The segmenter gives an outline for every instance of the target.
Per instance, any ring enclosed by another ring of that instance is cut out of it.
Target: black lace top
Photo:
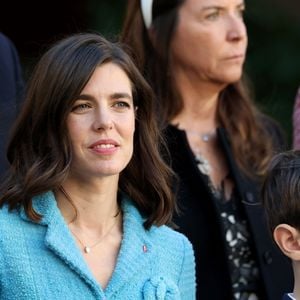
[[[216,189],[213,185],[205,169],[205,160],[196,155],[196,159],[200,172],[207,178],[208,184],[214,197],[222,222],[227,253],[232,285],[234,300],[262,300],[261,294],[260,277],[259,270],[252,249],[252,240],[245,217],[236,192],[234,188],[229,199],[225,199],[224,181],[230,179],[229,175],[223,181],[220,189]]]
[[[234,297],[234,299],[243,300],[253,300],[260,299],[259,294],[260,294],[259,281],[260,277],[258,268],[252,251],[251,238],[247,225],[246,220],[243,216],[242,211],[239,207],[235,198],[237,196],[233,192],[231,199],[223,202],[222,199],[216,199],[217,206],[218,206],[223,225],[225,239],[228,255],[228,261],[231,274],[231,279]]]

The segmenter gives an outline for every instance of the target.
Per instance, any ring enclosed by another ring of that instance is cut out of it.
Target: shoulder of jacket
[[[20,221],[19,212],[19,211],[15,209],[11,210],[10,211],[8,205],[4,204],[0,209],[0,231],[4,230],[6,228],[14,228],[19,221]]]
[[[151,228],[149,233],[152,238],[158,242],[159,242],[164,246],[175,248],[179,251],[183,250],[189,247],[191,247],[191,243],[185,235],[181,233],[176,231],[168,226],[164,225],[159,227],[154,226]]]

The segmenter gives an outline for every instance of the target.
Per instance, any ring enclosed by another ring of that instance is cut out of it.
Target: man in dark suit
[[[11,41],[4,35],[0,32],[0,178],[2,177],[8,165],[6,157],[6,149],[9,132],[15,119],[22,97],[24,84],[23,81],[20,64],[17,52]]]

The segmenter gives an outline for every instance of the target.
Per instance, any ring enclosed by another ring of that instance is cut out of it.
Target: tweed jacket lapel
[[[143,226],[144,220],[132,202],[124,195],[122,195],[123,227],[123,237],[115,269],[109,282],[105,290],[105,294],[98,283],[94,278],[72,236],[57,206],[53,192],[48,192],[40,196],[33,198],[33,206],[37,212],[44,216],[38,224],[48,227],[47,229],[44,240],[47,247],[82,278],[87,284],[91,286],[100,299],[110,297],[128,284],[130,284],[131,278],[138,273],[151,269],[150,264],[155,258],[155,249],[151,237],[157,227],[152,226],[151,230],[146,231]],[[25,220],[32,222],[22,209],[21,216]]]
[[[100,299],[104,298],[104,294],[100,286],[94,278],[72,236],[57,206],[53,192],[48,192],[40,196],[33,198],[33,206],[37,212],[44,216],[39,223],[40,224],[48,227],[47,228],[44,240],[47,247],[82,278],[93,289]],[[21,215],[25,220],[31,221],[25,214],[24,210],[21,210]]]
[[[143,224],[144,220],[132,202],[127,197],[123,195],[122,201],[123,219],[123,238],[115,269],[111,279],[105,291],[108,298],[131,282],[132,277],[138,273],[142,274],[147,270],[151,269],[150,265],[155,257],[155,248],[151,239],[151,235],[156,229],[155,225],[148,231],[144,230]]]

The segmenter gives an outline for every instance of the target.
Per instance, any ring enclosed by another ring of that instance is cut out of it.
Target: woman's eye
[[[242,9],[238,10],[238,16],[243,19],[244,17],[245,9]]]
[[[130,104],[124,101],[119,101],[115,103],[114,104],[113,106],[117,108],[130,108],[131,106]]]
[[[205,19],[212,21],[217,19],[220,15],[220,12],[218,11],[216,11],[211,13],[207,15],[206,15]]]
[[[80,103],[82,104],[75,104],[72,109],[71,111],[74,112],[82,112],[90,108],[91,106],[89,104],[85,103]]]

